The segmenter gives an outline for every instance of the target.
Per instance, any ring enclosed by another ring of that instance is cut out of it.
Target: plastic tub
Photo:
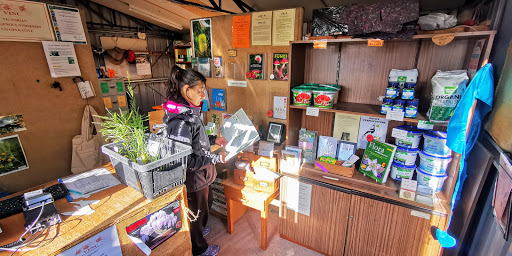
[[[396,154],[395,152],[394,158],[394,162],[396,162],[400,164],[408,166],[413,165],[416,163],[417,156],[419,151],[419,149],[405,148],[401,147],[397,147]]]
[[[418,148],[421,140],[421,137],[423,133],[422,131],[413,126],[408,126],[402,125],[404,126],[398,126],[396,129],[404,130],[408,132],[407,135],[408,136],[404,139],[395,138],[395,145],[405,148]]]
[[[322,108],[332,108],[334,104],[334,101],[335,95],[337,91],[334,89],[322,88],[324,89],[319,89],[313,90],[313,102],[315,107]]]
[[[341,86],[337,85],[329,84],[321,84],[318,86],[322,89],[321,87],[325,88],[332,89],[336,90],[336,94],[335,94],[333,102],[334,102],[334,104],[338,102],[339,93],[341,90]]]
[[[440,175],[446,173],[446,170],[448,166],[452,159],[451,156],[445,156],[430,154],[423,151],[422,150],[419,154],[420,158],[420,165],[419,163],[420,168],[424,170],[426,172],[431,173],[429,174]]]
[[[312,91],[312,87],[304,86],[297,86],[291,90],[293,94],[293,97],[294,105],[301,106],[309,106],[311,105]]]
[[[424,133],[424,144],[423,149],[426,153],[440,155],[444,156],[451,155],[451,149],[446,146],[447,140],[447,134],[446,132],[436,131],[429,131]]]
[[[403,179],[412,179],[414,172],[416,168],[416,165],[411,165],[407,166],[396,162],[393,162],[391,167],[391,171],[390,176],[395,180],[400,181]]]
[[[428,187],[432,188],[433,191],[438,192],[440,191],[442,187],[447,176],[446,174],[434,175],[436,174],[431,174],[427,172],[420,167],[419,167],[415,170],[417,170],[417,179],[418,185],[428,186]]]

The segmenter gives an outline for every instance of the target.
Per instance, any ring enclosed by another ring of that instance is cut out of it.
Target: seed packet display
[[[299,138],[298,145],[299,147],[302,151],[304,162],[309,163],[314,163],[316,159],[317,143],[318,132],[314,131],[308,131],[305,129],[301,129],[299,132]]]
[[[264,54],[249,54],[249,64],[248,66],[249,68],[246,74],[246,78],[248,79],[255,80],[260,80],[264,79]]]
[[[270,79],[273,80],[288,80],[288,64],[289,60],[288,59],[288,53],[275,53],[273,54],[272,65],[272,72],[270,75]]]
[[[148,248],[152,250],[157,247],[171,237],[181,229],[182,225],[182,218],[180,200],[178,199],[161,209],[149,215],[126,227],[126,231],[131,240],[136,241],[142,241]]]

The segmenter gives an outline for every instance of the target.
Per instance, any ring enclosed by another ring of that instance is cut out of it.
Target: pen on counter
[[[73,200],[69,194],[68,192],[66,195],[66,199],[67,198],[69,202],[72,202]],[[64,184],[61,178],[58,178],[58,182],[62,184]],[[68,190],[69,192],[69,189]]]
[[[69,189],[67,190],[69,191],[76,194],[81,195],[83,195],[83,193],[73,190]]]

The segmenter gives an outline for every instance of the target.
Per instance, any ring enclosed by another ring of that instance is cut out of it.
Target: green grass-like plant
[[[147,149],[147,139],[145,134],[148,132],[148,128],[144,126],[144,122],[149,120],[148,116],[140,114],[136,105],[133,91],[128,73],[128,93],[131,99],[129,106],[129,110],[123,113],[120,109],[119,113],[109,111],[107,108],[108,116],[96,116],[103,120],[101,132],[108,142],[118,142],[122,143],[123,147],[119,149],[119,153],[134,162],[145,164],[158,159],[150,155]]]

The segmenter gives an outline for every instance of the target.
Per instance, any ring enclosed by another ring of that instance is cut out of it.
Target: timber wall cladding
[[[227,113],[233,114],[241,108],[250,116],[254,116],[254,124],[257,128],[260,124],[265,132],[269,121],[288,124],[287,120],[276,119],[267,117],[267,111],[273,109],[273,96],[286,96],[290,102],[290,86],[288,81],[279,81],[269,80],[269,75],[272,69],[271,60],[273,53],[290,53],[290,46],[252,46],[249,48],[236,48],[237,52],[237,57],[228,57],[228,49],[234,49],[232,43],[232,17],[236,15],[228,15],[224,16],[212,17],[212,51],[214,57],[222,57],[225,78],[207,78],[207,86],[210,97],[212,88],[226,89],[226,95]],[[247,87],[228,87],[228,80],[234,80],[227,77],[229,67],[229,63],[233,63],[244,64],[246,70],[248,64],[248,54],[266,53],[265,74],[264,80],[247,80]],[[301,39],[302,31],[302,27],[303,7],[296,8],[295,23],[295,40]],[[223,111],[209,110],[207,114],[207,121],[211,121],[212,114],[217,114],[221,119]],[[249,12],[242,15],[251,15]]]
[[[71,141],[74,136],[80,133],[82,115],[87,102],[81,98],[78,89],[70,77],[60,78],[51,78],[41,42],[13,42],[1,41],[0,46],[0,97],[0,116],[14,114],[22,114],[27,130],[18,133],[28,161],[29,169],[0,177],[0,185],[10,192],[15,192],[65,176],[70,175],[71,156],[72,146]],[[81,9],[83,23],[88,45],[74,45],[82,77],[91,82],[97,95],[101,92],[96,74],[94,62],[85,20]],[[88,99],[89,104],[93,106],[101,116],[105,113],[103,102],[100,96]],[[63,91],[50,87],[56,81],[60,83]],[[13,135],[6,134],[1,137]]]

